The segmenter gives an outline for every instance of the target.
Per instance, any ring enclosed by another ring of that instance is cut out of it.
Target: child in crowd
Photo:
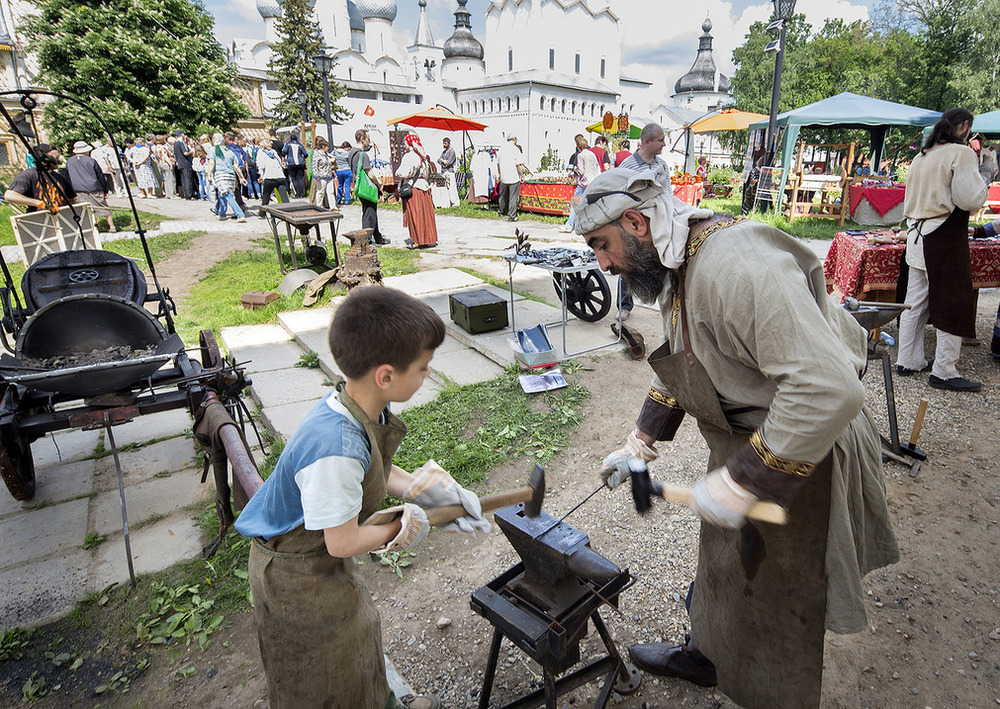
[[[407,429],[388,409],[390,402],[405,402],[418,390],[429,372],[429,362],[445,335],[441,318],[427,305],[397,290],[373,286],[354,289],[337,309],[327,336],[334,359],[346,378],[310,412],[289,441],[270,477],[246,506],[235,525],[239,532],[253,539],[249,562],[249,576],[260,649],[268,684],[268,708],[337,707],[364,709],[440,708],[437,697],[409,695],[398,701],[388,687],[383,656],[379,613],[352,557],[369,551],[409,549],[427,537],[428,523],[424,508],[460,503],[469,514],[447,527],[462,531],[489,531],[477,495],[464,489],[431,460],[411,475],[391,462]],[[392,519],[388,524],[364,524],[378,509],[387,493],[408,502],[377,514]]]

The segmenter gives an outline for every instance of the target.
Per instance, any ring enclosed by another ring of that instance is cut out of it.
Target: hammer
[[[651,508],[651,496],[655,495],[664,499],[688,505],[692,494],[691,489],[679,486],[665,485],[651,479],[648,470],[644,468],[638,471],[631,470],[631,487],[636,509],[640,514],[646,514]],[[782,525],[787,524],[787,511],[775,502],[760,501],[754,504],[747,513],[747,517],[755,520]]]
[[[921,431],[924,419],[929,402],[927,398],[922,398],[919,404],[909,442],[900,445],[900,452],[915,459],[910,471],[910,477],[916,477],[922,461],[927,458],[927,453],[916,445]]]
[[[535,464],[527,485],[513,490],[480,497],[481,508],[484,513],[521,502],[524,502],[524,512],[527,517],[536,517],[540,514],[545,492],[545,482],[544,469],[539,464]],[[424,509],[430,526],[438,526],[449,523],[468,515],[468,511],[460,504]],[[369,525],[388,524],[398,518],[399,513],[385,514],[386,509],[373,514],[362,524]]]

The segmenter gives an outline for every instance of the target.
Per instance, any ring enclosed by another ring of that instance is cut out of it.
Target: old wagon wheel
[[[204,369],[215,369],[223,364],[223,358],[215,337],[213,331],[209,329],[202,329],[199,334],[199,342],[202,365]]]
[[[599,321],[609,313],[611,305],[611,294],[607,281],[599,271],[587,270],[588,271],[564,274],[558,273],[553,274],[554,285],[557,295],[562,299],[562,285],[564,278],[566,285],[566,304],[568,310],[580,319],[589,322]]]
[[[0,425],[0,474],[13,498],[22,502],[34,498],[36,486],[34,465],[29,445],[25,442],[18,431],[15,423],[12,420],[5,425]]]

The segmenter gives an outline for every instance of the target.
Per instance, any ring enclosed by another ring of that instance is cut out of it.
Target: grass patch
[[[510,368],[491,381],[461,387],[452,385],[443,390],[434,401],[402,412],[400,416],[409,430],[394,461],[404,469],[411,470],[433,458],[462,485],[483,479],[488,471],[500,462],[515,457],[526,456],[544,465],[567,446],[569,432],[580,422],[580,404],[590,394],[576,381],[566,388],[544,394],[527,395],[521,389],[516,369]]]
[[[832,240],[837,232],[852,229],[866,229],[847,219],[842,227],[833,219],[797,219],[790,224],[785,216],[772,212],[753,212],[746,217],[752,220],[768,224],[795,237],[825,240]],[[736,216],[740,215],[742,204],[742,197],[738,196],[722,199],[704,199],[701,203],[701,207]]]
[[[277,322],[279,312],[302,309],[302,291],[283,297],[258,310],[244,309],[240,301],[241,294],[251,290],[267,290],[276,292],[282,278],[274,249],[263,249],[268,240],[261,240],[263,248],[256,250],[235,252],[209,269],[205,277],[191,289],[190,294],[178,308],[178,316],[175,321],[177,331],[185,342],[196,342],[199,330],[210,328],[218,335],[223,327]],[[379,249],[383,277],[417,272],[418,268],[416,264],[417,254],[401,249]],[[346,290],[326,287],[316,306],[326,305],[334,295],[345,294]],[[306,263],[304,254],[298,252],[299,263]],[[285,251],[283,256],[287,261],[291,258]]]
[[[9,217],[23,212],[20,209],[16,209],[8,204],[0,204],[0,246],[14,245],[16,242]]]
[[[116,228],[120,231],[136,231],[135,221],[131,210],[112,209],[112,218]],[[173,218],[159,214],[136,210],[141,224],[145,230],[157,229],[163,221],[172,220]],[[102,231],[106,229],[106,223],[101,221],[98,228]]]
[[[146,239],[154,264],[158,264],[176,252],[188,249],[196,237],[202,236],[206,232],[195,231],[166,234]],[[148,268],[140,239],[134,238],[108,242],[104,244],[104,250],[111,251],[137,262],[142,270],[148,274]]]

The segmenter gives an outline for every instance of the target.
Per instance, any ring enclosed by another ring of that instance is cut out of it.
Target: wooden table
[[[899,265],[905,251],[905,244],[879,245],[869,245],[865,236],[838,232],[831,245],[824,263],[824,269],[828,293],[836,292],[841,297],[852,297],[862,300],[881,300],[888,294],[893,301],[899,274]],[[969,240],[974,289],[1000,287],[1000,239]]]
[[[311,246],[322,245],[323,241],[320,230],[320,224],[329,223],[331,235],[330,241],[334,254],[334,267],[339,266],[340,262],[337,244],[338,222],[344,217],[340,211],[310,204],[298,203],[276,204],[272,203],[259,208],[261,212],[267,215],[273,234],[280,270],[283,275],[299,268],[295,248],[295,236],[291,228],[295,227],[299,232],[307,249]],[[287,238],[291,256],[291,269],[286,269],[282,253],[282,247],[277,225],[279,220],[285,223]],[[310,233],[314,227],[316,235],[315,241],[310,240]]]

